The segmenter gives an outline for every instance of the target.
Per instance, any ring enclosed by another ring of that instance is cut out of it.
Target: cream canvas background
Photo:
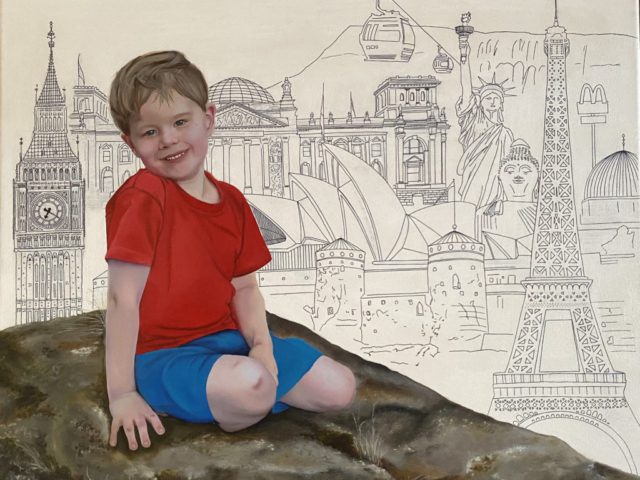
[[[325,109],[342,118],[349,109],[349,93],[353,95],[356,111],[375,111],[373,88],[390,75],[434,75],[430,64],[436,52],[435,44],[416,30],[416,54],[407,65],[381,64],[364,66],[362,55],[354,35],[375,8],[373,0],[308,0],[144,2],[113,1],[100,3],[2,0],[2,55],[0,198],[0,253],[1,257],[0,329],[15,325],[15,256],[12,235],[13,180],[19,157],[19,137],[24,139],[23,151],[27,150],[33,128],[34,87],[43,83],[49,54],[46,37],[51,20],[56,35],[54,53],[58,84],[66,90],[69,113],[73,86],[77,84],[78,53],[87,83],[107,93],[114,72],[131,58],[151,50],[174,49],[183,51],[202,70],[210,85],[229,77],[243,77],[260,84],[278,101],[283,93],[278,82],[289,76],[299,117],[307,117],[312,110],[319,117],[322,82],[326,83]],[[579,76],[574,67],[567,76],[577,211],[591,166],[591,142],[589,126],[580,125],[574,106],[583,83],[603,84],[607,92],[610,112],[606,124],[598,126],[598,160],[621,149],[621,135],[626,134],[626,150],[638,153],[638,25],[637,4],[632,0],[593,1],[559,0],[560,24],[567,28],[573,48],[566,64],[580,63],[583,51],[575,47],[581,42],[590,47],[589,67]],[[541,36],[553,20],[553,2],[501,1],[493,0],[480,2],[403,0],[400,4],[423,26],[448,27],[426,29],[457,58],[457,38],[452,28],[460,23],[460,14],[470,9],[476,32],[526,32]],[[503,370],[509,355],[491,353],[478,357],[469,352],[452,356],[437,356],[414,369],[389,355],[371,360],[383,362],[463,405],[487,413],[491,399],[491,374]],[[615,369],[627,374],[626,397],[637,419],[640,412],[640,358],[637,344],[640,304],[632,293],[640,290],[640,272],[638,256],[595,279],[591,294],[594,301],[623,301],[633,351],[609,352]],[[527,139],[536,158],[541,158],[544,88],[527,91],[505,101],[505,122],[517,136]],[[87,210],[84,273],[85,308],[91,310],[91,279],[106,270],[103,251],[104,221],[102,212]],[[446,108],[451,126],[447,147],[447,182],[452,180],[462,150],[457,140],[459,131],[453,108],[460,91],[457,66],[451,75],[439,77],[439,104]],[[544,432],[559,436],[589,456],[629,471],[616,448],[600,448],[579,438],[590,435],[573,424],[558,422]],[[267,297],[268,310],[307,325],[303,312],[280,296]],[[597,260],[593,254],[585,256],[587,276]],[[640,448],[635,447],[635,464],[640,466]],[[346,340],[345,346],[365,355]],[[393,2],[381,2],[385,8],[394,8]],[[538,85],[544,85],[544,76],[538,76]],[[379,79],[364,78],[375,75],[379,67]],[[517,322],[520,310],[512,312]],[[362,64],[362,80],[357,76]],[[75,151],[75,138],[69,138]]]

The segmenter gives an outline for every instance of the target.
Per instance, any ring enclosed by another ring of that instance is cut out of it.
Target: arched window
[[[362,145],[360,144],[353,144],[353,151],[352,153],[362,159],[363,159]]]
[[[344,150],[347,150],[348,152],[348,145],[347,141],[341,138],[334,142],[334,145]]]
[[[305,157],[311,157],[311,149],[309,143],[305,141],[306,142],[303,142],[301,146],[302,150],[302,156]]]
[[[80,101],[78,109],[81,111],[90,111],[89,103],[87,98],[82,98]]]
[[[399,101],[404,101],[405,99],[404,93],[400,93],[399,99],[401,100]]]
[[[421,93],[421,101],[425,101],[426,99],[426,92],[423,90]]]
[[[416,315],[419,316],[423,316],[424,314],[424,307],[422,303],[423,302],[418,302],[416,306]]]
[[[310,174],[310,165],[308,162],[304,162],[301,166],[301,173],[304,175],[309,176]]]
[[[132,162],[131,153],[128,147],[124,146],[123,145],[120,149],[120,163],[126,164]]]
[[[103,145],[101,148],[102,152],[101,156],[104,163],[110,163],[112,158],[112,153],[111,146],[107,145]]]
[[[421,154],[426,150],[422,141],[416,136],[412,136],[404,142],[404,155],[415,154]]]
[[[371,155],[374,157],[378,157],[382,155],[382,144],[378,142],[375,142],[371,144]]]
[[[328,179],[326,178],[325,163],[323,162],[321,162],[319,166],[319,178],[324,181],[325,181]]]
[[[63,275],[63,261],[62,256],[59,257],[58,270],[58,298],[63,298],[64,294],[63,287],[64,276]]]
[[[461,288],[461,284],[459,278],[457,274],[454,274],[452,278],[452,285],[453,289],[459,289]]]
[[[415,92],[411,92],[410,97],[410,101],[414,102],[415,100]]]
[[[104,167],[101,173],[101,191],[104,192],[109,193],[113,192],[114,188],[113,175],[111,167]]]

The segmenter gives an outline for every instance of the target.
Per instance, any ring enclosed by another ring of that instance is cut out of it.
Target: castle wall
[[[427,294],[398,294],[396,295],[366,295],[361,299],[362,311],[361,339],[365,344],[376,346],[404,344],[429,344],[432,338],[431,330],[433,322],[433,315],[427,301]]]

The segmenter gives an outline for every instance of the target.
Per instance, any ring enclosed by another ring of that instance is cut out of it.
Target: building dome
[[[453,230],[436,241],[431,244],[434,245],[438,245],[454,243],[465,243],[480,244],[476,240],[462,233]]]
[[[232,77],[221,81],[213,85],[209,89],[209,101],[217,105],[222,105],[227,103],[236,102],[244,104],[267,103],[275,103],[272,95],[259,85],[249,80],[238,77]]]
[[[639,176],[638,169],[639,168],[637,155],[631,152],[625,150],[621,150],[610,155],[598,163],[593,169],[588,177],[585,189],[585,199],[594,198],[621,197],[638,197],[638,191]]]
[[[338,238],[338,239],[320,249],[319,251],[342,250],[350,250],[362,252],[362,250],[356,246],[342,238]]]

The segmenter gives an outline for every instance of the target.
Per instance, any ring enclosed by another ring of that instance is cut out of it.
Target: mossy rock
[[[116,448],[107,445],[110,423],[106,385],[102,316],[97,312],[77,316],[15,327],[0,332],[0,478],[4,480],[48,479],[95,480],[118,479],[182,480],[191,479],[320,479],[400,479],[404,480],[451,479],[627,479],[638,478],[586,459],[560,440],[505,424],[452,403],[435,392],[399,374],[336,347],[301,325],[268,314],[269,327],[277,336],[298,336],[354,371],[358,385],[357,399],[350,411],[316,414],[293,408],[274,415],[243,431],[228,434],[214,424],[191,424],[169,417],[161,419],[167,432],[160,437],[150,430],[152,446],[131,452],[121,429]]]

